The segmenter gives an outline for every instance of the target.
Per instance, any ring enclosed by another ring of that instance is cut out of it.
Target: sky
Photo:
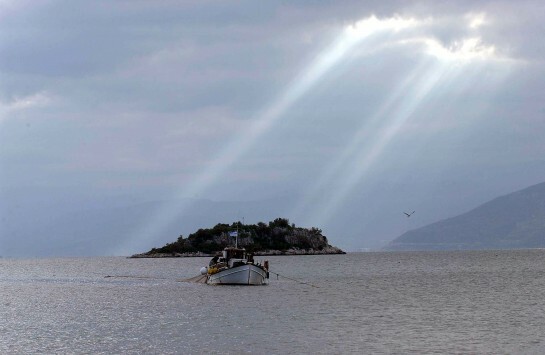
[[[123,255],[148,249],[176,239],[172,223],[183,233],[245,218],[250,223],[282,216],[299,225],[321,227],[331,243],[351,251],[379,248],[406,231],[466,211],[487,200],[545,180],[545,44],[544,3],[540,1],[307,1],[281,2],[229,1],[51,1],[0,0],[0,256],[40,256],[47,245],[49,256],[64,247],[62,255]],[[61,227],[75,224],[77,212],[90,226],[104,225],[104,215],[117,216],[125,227],[108,224],[116,232],[108,236],[108,248],[98,248],[91,227],[58,237]],[[201,201],[211,202],[206,219],[189,218]],[[129,207],[148,205],[138,218],[123,214]],[[259,202],[265,212],[261,213],[248,201]],[[408,220],[403,211],[418,211]],[[216,211],[227,208],[219,221]]]

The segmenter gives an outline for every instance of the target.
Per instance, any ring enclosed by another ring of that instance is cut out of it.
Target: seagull
[[[404,212],[404,214],[408,217],[406,218],[412,217],[410,216],[416,212],[414,211],[413,211],[410,213]]]

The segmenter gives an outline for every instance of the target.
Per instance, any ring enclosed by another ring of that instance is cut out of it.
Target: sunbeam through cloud
[[[292,213],[296,215],[305,215],[307,224],[324,226],[335,215],[356,185],[364,183],[366,174],[370,172],[375,162],[379,160],[388,146],[402,130],[415,112],[433,92],[448,90],[454,83],[467,80],[468,69],[498,60],[494,55],[494,47],[480,46],[480,41],[475,39],[462,41],[460,45],[455,45],[450,48],[445,48],[437,41],[429,39],[421,42],[426,44],[428,58],[422,61],[421,65],[412,72],[385,101],[372,116],[365,122],[335,160],[334,158],[307,191]],[[503,78],[508,72],[507,68],[502,68]]]
[[[381,48],[392,46],[405,46],[422,51],[422,55],[434,57],[435,61],[423,61],[392,94],[386,97],[373,116],[366,120],[360,129],[332,163],[327,166],[322,175],[308,190],[305,199],[320,194],[322,187],[335,177],[338,187],[321,207],[310,214],[309,221],[320,226],[338,209],[354,187],[378,159],[406,122],[426,97],[441,84],[445,77],[457,66],[467,64],[475,60],[491,60],[496,58],[494,45],[484,45],[480,37],[463,38],[446,46],[433,37],[416,32],[413,36],[400,35],[407,30],[420,28],[431,20],[397,17],[379,19],[374,15],[345,27],[337,39],[320,54],[288,85],[280,96],[264,109],[206,165],[198,175],[178,191],[175,197],[180,199],[203,194],[220,180],[222,175],[240,160],[242,156],[252,149],[262,136],[274,129],[277,122],[306,94],[329,73],[333,71],[356,48],[364,54],[368,38],[380,36]],[[133,248],[143,248],[150,235],[160,234],[163,227],[191,206],[190,200],[182,200],[175,208],[169,207],[158,211],[135,231],[130,243],[115,253],[124,253]],[[470,19],[470,27],[476,29],[484,23],[485,15],[481,14]],[[302,201],[294,208],[293,213],[298,214],[307,209],[308,202]],[[336,171],[343,171],[342,178],[337,177]],[[363,142],[363,135],[374,137]]]
[[[220,175],[236,162],[266,132],[271,129],[275,122],[280,119],[285,112],[306,93],[325,75],[330,71],[357,45],[361,45],[366,39],[375,34],[387,32],[396,32],[419,25],[416,20],[397,17],[378,19],[375,15],[346,27],[337,40],[325,50],[286,88],[285,92],[258,116],[250,125],[213,159],[214,164],[209,166],[192,182],[182,188],[177,195],[182,198],[200,194],[216,182]],[[140,226],[134,233],[135,237],[131,241],[131,248],[140,247],[151,235],[159,233],[166,224],[190,206],[190,202],[186,201],[176,209],[160,210],[144,226]],[[116,251],[116,253],[125,252],[128,246],[124,246],[122,251]]]
[[[247,224],[287,217],[290,224],[319,228],[332,243],[347,251],[378,250],[410,229],[453,216],[488,198],[542,182],[545,175],[544,110],[545,65],[543,61],[544,3],[534,0],[519,2],[426,2],[308,2],[226,3],[158,1],[109,1],[97,6],[90,2],[0,0],[0,167],[0,255],[4,257],[126,255],[156,248],[206,227],[243,218]],[[410,219],[399,213],[417,211]]]

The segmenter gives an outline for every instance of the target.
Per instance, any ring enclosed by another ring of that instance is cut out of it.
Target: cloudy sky
[[[190,210],[192,200],[241,201],[285,199],[281,214],[297,224],[323,228],[332,243],[352,250],[383,245],[408,229],[464,212],[487,200],[545,180],[545,42],[544,3],[540,1],[300,1],[296,2],[128,1],[48,1],[0,0],[0,187],[2,220],[0,250],[14,250],[14,236],[28,224],[38,224],[49,215],[89,208],[100,199],[102,207],[166,200],[186,201],[176,206],[156,207],[145,220],[135,221],[131,237],[124,238],[122,253],[148,246],[146,236],[161,233],[161,225]],[[403,210],[418,210],[409,223],[402,215]],[[237,211],[228,222],[238,219],[243,212]]]

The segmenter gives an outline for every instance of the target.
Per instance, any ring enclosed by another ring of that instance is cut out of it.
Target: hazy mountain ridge
[[[464,249],[500,249],[545,247],[545,183],[540,183],[516,192],[496,198],[464,214],[437,222],[405,233],[390,243],[385,249],[390,250],[441,250]]]

